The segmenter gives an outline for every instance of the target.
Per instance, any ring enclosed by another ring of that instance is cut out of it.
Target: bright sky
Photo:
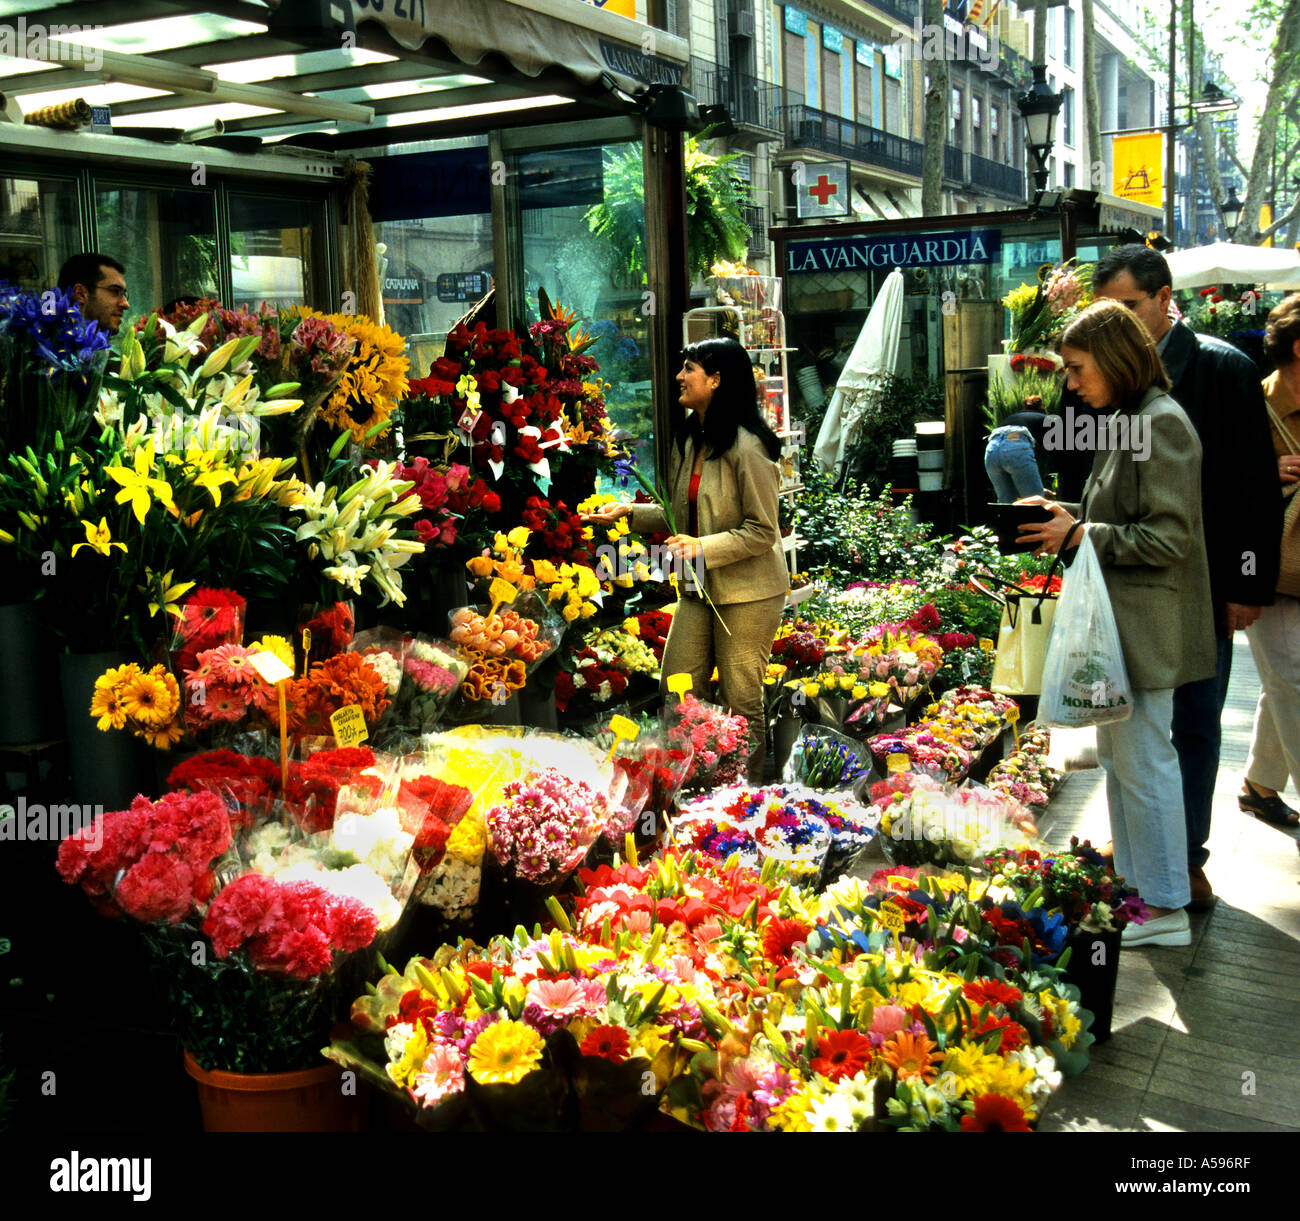
[[[1216,82],[1242,100],[1242,105],[1238,113],[1238,151],[1244,163],[1249,165],[1249,156],[1254,147],[1257,121],[1263,110],[1272,63],[1269,51],[1276,31],[1272,28],[1255,31],[1246,27],[1242,10],[1227,6],[1219,7],[1215,0],[1199,0],[1194,9],[1197,24],[1208,47],[1222,56],[1226,80]]]

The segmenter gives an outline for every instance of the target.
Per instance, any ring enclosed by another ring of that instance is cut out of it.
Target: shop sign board
[[[786,272],[791,274],[843,271],[993,263],[1001,259],[1002,233],[999,228],[942,232],[860,236],[789,242],[786,249]]]
[[[385,306],[402,305],[424,305],[423,280],[413,276],[387,276],[384,280],[382,299]]]
[[[443,273],[438,276],[436,288],[438,300],[445,303],[453,303],[477,301],[487,294],[491,286],[491,278],[486,272],[463,272],[459,273]]]

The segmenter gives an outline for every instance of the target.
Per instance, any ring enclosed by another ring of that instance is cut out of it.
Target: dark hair
[[[1154,341],[1135,313],[1117,301],[1104,299],[1095,302],[1080,313],[1067,327],[1059,340],[1059,350],[1068,347],[1089,353],[1111,389],[1113,407],[1134,406],[1149,387],[1155,386],[1167,393],[1170,383]]]
[[[126,271],[125,266],[113,258],[97,252],[86,252],[72,255],[63,264],[58,274],[57,287],[67,290],[79,283],[89,289],[96,288],[102,277],[102,268],[107,267],[124,275]]]
[[[1093,289],[1101,289],[1110,281],[1125,271],[1130,273],[1141,290],[1148,295],[1154,295],[1163,287],[1172,287],[1172,277],[1166,260],[1159,252],[1145,245],[1133,243],[1114,247],[1098,260],[1093,271]]]
[[[1271,310],[1268,316],[1263,343],[1264,352],[1276,366],[1284,366],[1295,362],[1294,345],[1300,338],[1300,293],[1292,293]]]
[[[781,441],[761,417],[750,355],[736,340],[729,338],[710,338],[688,345],[683,351],[683,358],[699,365],[710,375],[717,374],[720,380],[702,420],[696,413],[676,429],[676,439],[679,451],[684,453],[686,437],[691,437],[698,447],[702,443],[710,448],[710,458],[720,458],[735,442],[740,426],[759,437],[772,461],[779,459],[782,448]]]

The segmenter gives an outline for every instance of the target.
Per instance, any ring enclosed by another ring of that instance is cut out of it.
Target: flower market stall
[[[467,319],[427,369],[412,368],[401,335],[363,316],[225,308],[210,299],[149,315],[108,350],[65,301],[59,330],[40,332],[28,293],[0,299],[11,357],[5,402],[53,387],[63,405],[48,439],[9,431],[0,494],[0,539],[27,578],[50,555],[50,581],[28,580],[28,598],[61,642],[72,791],[101,810],[62,840],[56,870],[100,915],[137,931],[160,1023],[181,1046],[210,1130],[324,1127],[507,1131],[687,1127],[705,1131],[1030,1130],[1109,1025],[1107,985],[1081,968],[1143,905],[1085,844],[1050,853],[1035,836],[1060,775],[1047,766],[1048,731],[1022,723],[1020,702],[989,688],[999,609],[971,583],[976,572],[1041,585],[1043,564],[999,553],[989,530],[936,539],[887,497],[806,489],[794,508],[805,591],[771,646],[764,732],[774,745],[766,784],[745,785],[749,724],[660,669],[678,590],[660,567],[658,539],[582,518],[614,496],[658,494],[615,435],[583,320],[542,294],[537,323],[514,331]],[[329,1085],[343,1071],[365,1087],[341,1098]]]

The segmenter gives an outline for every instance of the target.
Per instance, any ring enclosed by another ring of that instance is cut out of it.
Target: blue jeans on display
[[[1098,761],[1105,772],[1116,872],[1124,876],[1150,905],[1176,909],[1185,906],[1191,897],[1186,862],[1187,855],[1186,832],[1178,759],[1170,739],[1174,690],[1134,690],[1131,719],[1096,727]]]
[[[1042,478],[1035,459],[1035,444],[1032,436],[1026,427],[1003,427],[992,431],[985,453],[985,467],[994,488],[998,503],[1010,503],[1022,497],[1039,494],[1044,491]]]
[[[1210,853],[1205,845],[1210,832],[1212,803],[1219,764],[1221,737],[1221,718],[1229,683],[1232,657],[1232,635],[1216,635],[1216,672],[1214,676],[1183,685],[1175,690],[1173,701],[1172,742],[1177,754],[1182,780],[1189,868],[1203,868]]]

